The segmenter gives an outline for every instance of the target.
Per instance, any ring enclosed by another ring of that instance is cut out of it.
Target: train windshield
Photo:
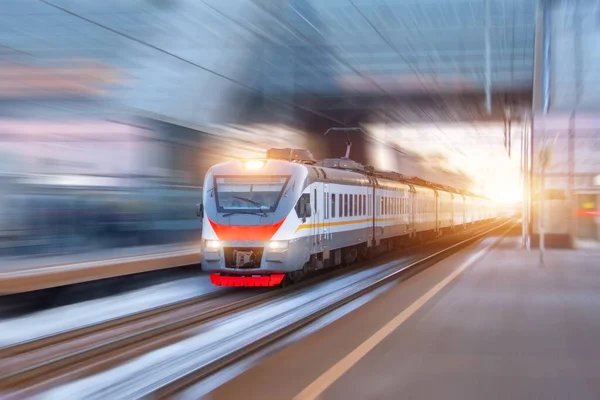
[[[215,176],[215,184],[216,200],[218,212],[231,213],[245,212],[254,213],[265,213],[274,212],[276,208],[289,179],[289,176]]]

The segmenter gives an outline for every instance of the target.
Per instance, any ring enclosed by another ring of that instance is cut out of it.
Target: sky
[[[417,155],[420,163],[432,170],[445,170],[449,173],[464,175],[471,181],[467,188],[473,192],[481,193],[497,201],[508,203],[514,203],[521,200],[520,160],[520,126],[513,126],[512,152],[510,159],[504,144],[504,125],[495,123],[459,124],[388,124],[371,124],[367,129],[380,140]]]

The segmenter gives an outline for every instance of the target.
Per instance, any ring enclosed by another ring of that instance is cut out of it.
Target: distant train
[[[213,166],[207,173],[203,189],[203,202],[198,205],[198,215],[203,218],[202,241],[202,269],[209,272],[212,283],[222,286],[274,286],[299,280],[312,271],[324,268],[349,264],[359,259],[416,241],[439,236],[478,222],[498,217],[498,210],[491,201],[478,196],[396,173],[376,171],[346,158],[314,160],[310,151],[291,149],[269,149],[265,159],[227,162]]]

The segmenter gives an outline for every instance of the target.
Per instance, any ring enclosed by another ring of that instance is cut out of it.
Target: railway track
[[[249,307],[267,298],[269,293],[262,291],[252,293],[237,291],[217,291],[211,293],[107,321],[103,323],[70,330],[0,349],[0,391],[18,392],[29,387],[36,382],[48,382],[59,383],[65,379],[77,378],[102,370],[152,347],[151,344],[160,346],[186,337],[186,328],[209,321],[235,311]]]
[[[222,336],[199,342],[187,352],[144,373],[83,396],[87,398],[135,398],[150,395],[166,398],[186,387],[191,383],[206,377],[234,362],[358,298],[393,280],[413,274],[458,250],[505,226],[508,222],[490,229],[479,227],[474,229],[483,231],[468,238],[413,262],[393,262],[368,279],[349,280],[337,288],[335,292],[327,291],[314,295],[308,302],[305,298],[311,293],[300,289],[323,282],[322,276],[278,291],[227,291],[225,298],[222,291],[96,325],[54,335],[0,350],[0,390],[12,398],[26,398],[55,386],[99,373],[155,350],[199,336],[215,333],[236,317],[262,308],[264,312],[277,308],[287,301],[298,301],[298,308],[286,318],[286,312],[270,314],[263,321],[258,317],[252,326],[223,331]],[[332,273],[343,277],[351,275],[346,269]],[[358,271],[367,277],[368,270]]]

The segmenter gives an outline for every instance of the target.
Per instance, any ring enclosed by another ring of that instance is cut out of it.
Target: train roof
[[[371,166],[366,166],[353,160],[346,158],[330,158],[317,161],[309,150],[301,149],[296,149],[287,148],[283,149],[271,149],[267,150],[267,159],[274,159],[303,164],[314,167],[319,175],[319,170],[324,174],[323,178],[327,179],[327,173],[324,169],[336,171],[337,170],[357,173],[366,177],[371,177],[378,180],[382,179],[389,180],[399,183],[430,188],[437,191],[441,191],[473,197],[485,198],[484,197],[465,190],[462,190],[428,181],[417,177],[409,177],[394,171],[386,171],[378,170]],[[340,176],[334,173],[335,177],[329,172],[331,178],[350,178],[350,175]]]

